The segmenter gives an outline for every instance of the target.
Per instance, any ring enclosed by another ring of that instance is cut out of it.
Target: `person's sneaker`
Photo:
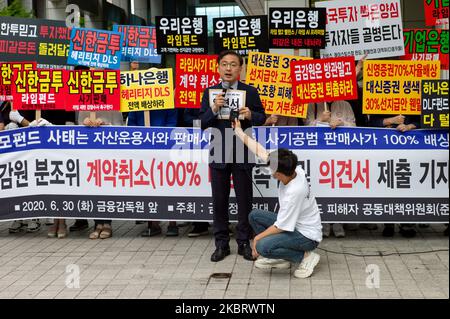
[[[197,237],[209,234],[207,225],[206,227],[198,225],[194,225],[193,229],[188,233],[188,237],[194,238],[192,237]]]
[[[9,228],[9,233],[17,233],[21,231],[23,227],[24,228],[27,225],[20,220],[15,220],[11,225]]]
[[[57,237],[61,239],[62,238],[68,237],[67,236],[67,227],[65,223],[61,224],[61,222],[58,227],[57,233]]]
[[[178,226],[174,225],[169,225],[167,228],[166,236],[169,237],[175,237],[179,235],[179,231]]]
[[[57,237],[58,227],[58,223],[55,223],[49,227],[48,230],[47,235],[49,238],[53,238]]]
[[[333,224],[333,232],[336,238],[344,238],[345,236],[346,235],[342,224]]]
[[[70,232],[79,231],[86,229],[89,227],[89,224],[87,220],[79,220],[77,219],[73,225],[69,227],[69,230]]]
[[[309,257],[304,258],[300,264],[297,270],[295,270],[294,275],[297,278],[307,278],[312,275],[314,269],[319,262],[320,261],[320,257],[321,256],[316,253],[312,252],[307,256]]]
[[[326,238],[330,236],[331,228],[330,224],[323,224],[322,227],[322,231],[323,237],[325,237]]]
[[[382,235],[384,237],[393,237],[395,232],[395,226],[393,225],[385,225],[383,230]]]
[[[158,226],[153,226],[146,229],[146,230],[141,233],[141,237],[151,237],[156,236],[162,233],[162,231],[160,227]]]
[[[255,267],[259,269],[289,269],[291,265],[292,264],[288,261],[283,259],[272,259],[263,257],[259,257],[255,262]]]
[[[33,219],[29,221],[27,227],[27,232],[30,233],[36,232],[40,230],[41,225],[39,221],[40,220]]]

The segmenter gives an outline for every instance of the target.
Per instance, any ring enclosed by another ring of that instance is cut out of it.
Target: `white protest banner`
[[[324,1],[316,2],[316,7],[325,7],[327,11],[326,40],[326,48],[320,51],[322,58],[329,58],[345,56],[354,56],[356,60],[361,59],[366,53],[370,59],[375,58],[398,56],[404,55],[403,28],[401,16],[401,9],[400,0],[361,0],[357,1],[349,0],[335,0],[333,1]]]
[[[240,90],[227,90],[225,96],[225,105],[220,110],[218,116],[219,119],[228,120],[230,117],[230,113],[232,110],[237,111],[245,107],[246,99],[246,91]],[[209,90],[209,97],[210,105],[213,105],[215,99],[218,95],[223,93],[223,90],[217,89]],[[240,118],[243,119],[243,117]]]

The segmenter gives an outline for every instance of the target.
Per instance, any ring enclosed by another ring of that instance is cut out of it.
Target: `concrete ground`
[[[237,246],[232,237],[231,248],[232,254],[219,263],[210,263],[210,256],[214,249],[213,235],[194,238],[187,238],[190,226],[180,227],[180,237],[159,236],[150,238],[141,238],[140,233],[146,225],[136,225],[131,221],[113,221],[113,238],[102,240],[89,240],[88,235],[93,225],[91,220],[89,230],[70,234],[66,239],[51,239],[46,237],[46,226],[36,233],[8,234],[9,221],[0,223],[0,298],[146,298],[150,299],[253,298],[261,299],[360,298],[449,298],[449,244],[448,237],[443,236],[444,225],[434,225],[424,229],[420,228],[417,237],[408,240],[396,233],[394,238],[386,239],[381,236],[381,224],[376,231],[361,230],[348,231],[345,239],[327,238],[319,247],[339,254],[318,250],[321,260],[312,277],[305,279],[293,278],[294,266],[290,270],[264,271],[254,268],[252,263],[237,255]],[[426,251],[431,250],[447,250],[439,252],[380,257],[378,252],[389,253]],[[375,257],[360,257],[340,254],[344,252],[354,254],[378,255]],[[230,278],[215,278],[214,273],[228,273]],[[167,223],[163,223],[164,231]]]

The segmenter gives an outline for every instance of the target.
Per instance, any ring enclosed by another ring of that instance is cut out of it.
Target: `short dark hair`
[[[239,60],[240,66],[242,66],[244,61],[243,62],[243,57],[236,52],[232,50],[225,50],[220,53],[217,60],[220,65],[221,60],[227,55],[232,55],[236,56]]]
[[[270,167],[274,172],[278,172],[287,176],[291,176],[294,175],[296,168],[298,164],[298,159],[296,154],[291,151],[287,149],[282,148],[269,153],[269,159],[268,163]]]

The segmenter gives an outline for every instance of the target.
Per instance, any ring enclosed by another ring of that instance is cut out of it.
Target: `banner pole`
[[[150,127],[150,111],[144,111],[144,117],[145,127]]]

